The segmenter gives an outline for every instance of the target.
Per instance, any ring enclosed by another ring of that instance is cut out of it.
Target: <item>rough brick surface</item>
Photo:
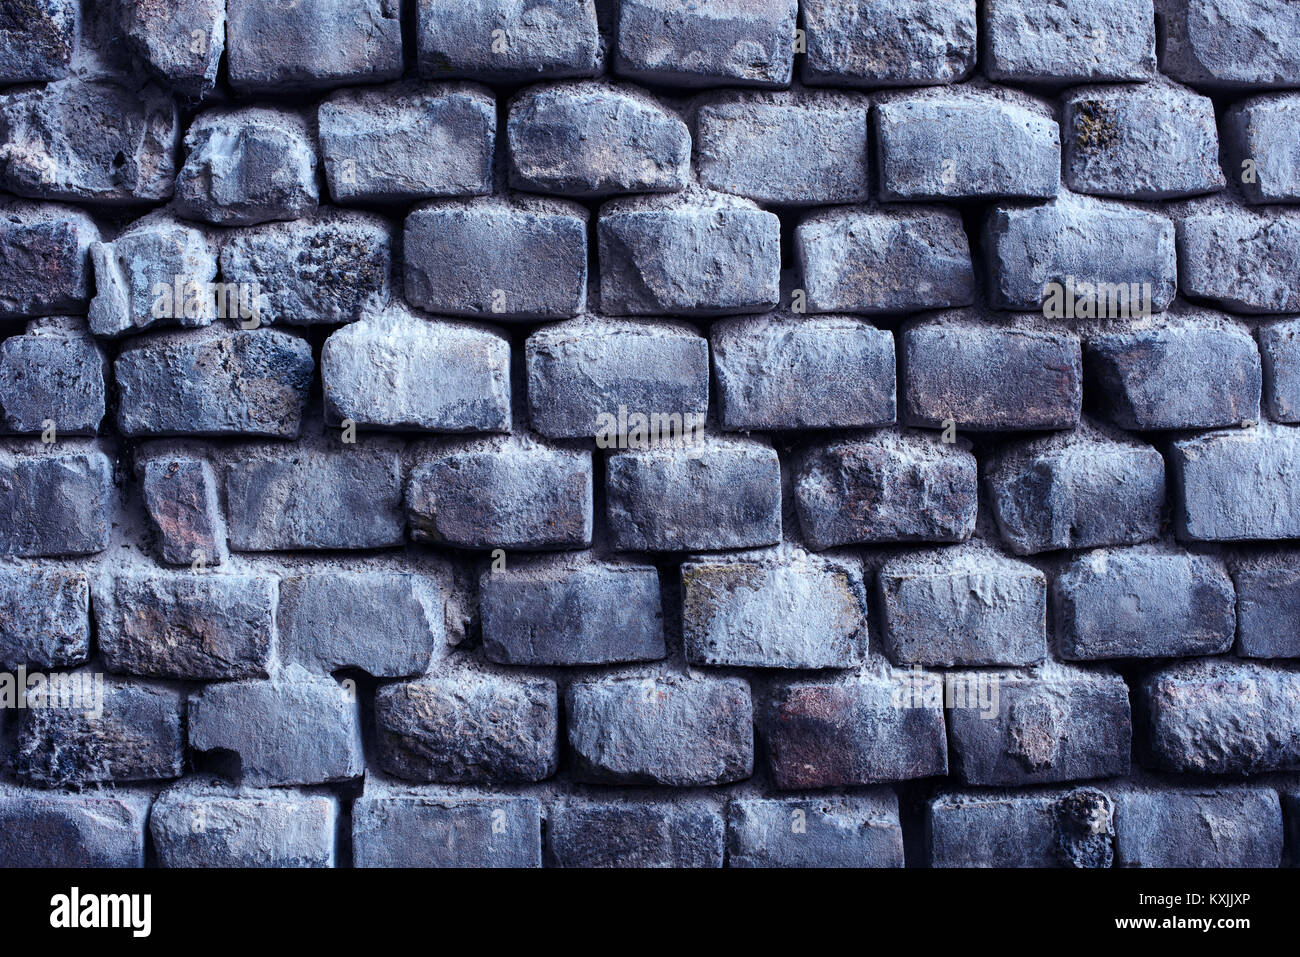
[[[987,46],[986,75],[992,80],[1027,83],[1059,84],[1092,81],[1147,80],[1155,74],[1155,14],[1151,0],[989,0],[982,6],[981,35]]]
[[[901,0],[881,9],[861,0],[806,0],[802,5],[803,24],[807,32],[807,53],[801,74],[805,83],[869,87],[912,86],[950,83],[964,78],[973,70],[976,58],[976,5],[970,0]]]
[[[943,794],[931,800],[926,809],[926,851],[930,867],[1056,867],[1095,868],[1112,866],[1115,855],[1115,807],[1110,797],[1095,787],[1084,787],[1065,792],[987,792]]]
[[[334,865],[337,804],[333,798],[319,795],[308,796],[290,791],[251,791],[235,794],[182,786],[162,793],[151,808],[149,826],[160,867],[243,867],[330,867]]]
[[[728,810],[728,865],[732,867],[899,867],[903,865],[903,844],[896,797],[890,790],[835,800],[751,799],[731,801]]]
[[[714,868],[722,867],[724,855],[725,822],[721,812],[709,806],[697,803],[654,804],[650,803],[629,804],[582,802],[574,801],[557,808],[549,821],[548,852],[553,864],[562,867]]]
[[[145,822],[149,814],[149,796],[140,793],[62,794],[6,787],[0,794],[0,850],[9,866],[35,867],[136,868],[143,866]]]
[[[1115,794],[1116,862],[1119,867],[1194,868],[1238,867],[1250,868],[1279,867],[1283,842],[1282,815],[1277,792],[1267,789],[1226,788],[1211,790],[1128,791]]]
[[[486,867],[509,868],[538,867],[542,864],[540,804],[534,799],[503,796],[486,799],[440,798],[434,795],[368,793],[355,803],[352,813],[352,840],[356,867],[394,867],[417,868],[442,867]]]

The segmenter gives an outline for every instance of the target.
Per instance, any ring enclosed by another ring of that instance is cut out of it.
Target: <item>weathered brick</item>
[[[885,200],[934,200],[1009,197],[1051,198],[1057,194],[1060,181],[1061,138],[1054,115],[1043,103],[1010,92],[939,88],[930,92],[893,94],[873,102],[873,138],[879,160],[880,199]]]
[[[1165,468],[1160,452],[1150,446],[1087,432],[1074,432],[1057,437],[1013,443],[989,461],[984,473],[990,504],[1003,540],[1015,554],[1023,555],[1058,549],[1136,544],[1158,536],[1165,498]]]
[[[622,75],[658,84],[689,87],[713,84],[735,86],[786,86],[791,81],[797,11],[797,0],[703,0],[686,6],[674,0],[622,0],[619,7],[614,69]]]
[[[0,669],[10,671],[25,665],[40,669],[69,667],[83,663],[89,658],[89,583],[85,572],[36,566],[11,566],[0,568]]]
[[[973,311],[951,311],[910,321],[902,329],[899,343],[900,387],[900,418],[906,425],[945,429],[951,424],[964,431],[989,431],[1072,428],[1078,424],[1082,401],[1082,369],[1080,340],[1075,334],[1030,325],[1034,320],[1016,316],[1012,323]]]
[[[497,83],[528,82],[535,80],[595,75],[602,65],[602,47],[593,0],[437,0],[418,0],[416,10],[419,75],[429,78],[469,77]]]
[[[364,770],[357,693],[327,677],[312,678],[296,669],[270,681],[212,683],[188,698],[188,739],[191,750],[229,752],[238,760],[240,783],[249,787],[301,785],[350,780],[361,776]]]
[[[375,203],[402,202],[431,197],[486,195],[493,190],[492,162],[496,133],[496,106],[490,90],[474,84],[430,84],[409,82],[372,89],[343,89],[329,96],[317,110],[323,164],[330,194],[339,203]]]
[[[511,187],[530,191],[582,198],[602,197],[622,193],[671,192],[685,188],[690,179],[691,136],[685,122],[653,98],[633,86],[583,83],[527,88],[511,101],[507,126],[509,143]]]
[[[219,65],[225,51],[227,6],[224,0],[156,0],[154,4],[142,5],[131,0],[117,0],[121,30],[127,46],[149,70],[163,79],[174,91],[190,100],[199,100],[212,93],[216,84]],[[242,36],[238,39],[246,44],[249,38]]]
[[[228,65],[230,84],[239,92],[276,92],[322,89],[337,85],[388,80],[400,76],[403,68],[400,5],[396,0],[297,0],[293,3],[269,5],[258,0],[227,0]]]
[[[672,315],[705,316],[768,311],[779,299],[780,223],[776,214],[758,209],[752,202],[718,193],[694,190],[669,196],[645,196],[611,201],[601,207],[597,227],[601,309],[608,315]]]
[[[881,604],[884,642],[894,664],[929,666],[1029,665],[1046,657],[1046,576],[1036,568],[984,548],[949,548],[890,559],[880,569],[877,585]]]
[[[977,493],[976,460],[963,446],[941,444],[930,437],[916,433],[877,432],[866,436],[814,446],[805,452],[796,472],[794,494],[801,530],[810,547],[821,550],[835,545],[908,541],[965,541],[974,530]]]
[[[385,685],[375,695],[375,715],[380,766],[389,773],[405,779],[425,782],[494,784],[539,781],[554,775],[558,765],[558,702],[555,682],[545,679],[500,677],[495,675],[470,673],[422,678],[414,682]]]
[[[58,555],[85,555],[101,551],[109,545],[111,513],[116,499],[110,460],[101,452],[93,449],[62,451],[59,443],[49,447],[58,450],[26,453],[0,450],[0,513],[8,517],[0,526],[0,554],[27,557]]]
[[[1152,0],[988,0],[981,10],[981,34],[988,47],[983,71],[990,79],[1020,83],[1064,83],[1102,81],[1147,80],[1155,75],[1155,16]]]
[[[593,499],[591,452],[545,445],[525,435],[479,440],[471,443],[434,445],[412,470],[406,492],[406,506],[413,540],[465,548],[538,550],[587,547],[591,543]]]
[[[1079,193],[1142,200],[1160,200],[1221,190],[1227,184],[1219,162],[1219,145],[1213,101],[1175,84],[1148,83],[1134,86],[1098,86],[1073,90],[1062,102],[1062,128],[1064,132],[1064,177],[1069,188]]]
[[[352,812],[352,835],[354,862],[357,867],[462,868],[471,867],[514,868],[541,867],[541,808],[535,798],[499,795],[468,799],[446,795],[367,793],[355,802]]]
[[[1287,320],[1257,327],[1256,333],[1262,358],[1264,406],[1270,417],[1279,422],[1290,423],[1300,422],[1300,320]]]
[[[1272,560],[1266,559],[1237,567],[1233,571],[1237,600],[1237,639],[1236,652],[1240,657],[1259,658],[1300,658],[1300,568],[1291,555],[1283,554]]]
[[[871,87],[943,84],[963,79],[973,71],[976,61],[976,4],[970,0],[896,0],[885,9],[866,0],[806,0],[802,5],[807,51],[801,73],[804,83]]]
[[[728,867],[803,867],[822,868],[903,867],[903,838],[899,818],[897,797],[887,788],[849,797],[825,799],[743,799],[731,801],[728,808]]]
[[[943,794],[927,804],[926,833],[928,862],[931,867],[1063,867],[1086,868],[1110,867],[1114,858],[1114,804],[1106,794],[1094,788],[1079,788],[1068,792]]]
[[[812,213],[795,228],[794,249],[809,311],[874,314],[912,312],[922,309],[967,305],[974,301],[974,278],[969,247],[959,214],[955,210],[926,206],[905,207],[847,208]]]
[[[1149,724],[1149,750],[1159,769],[1184,773],[1245,774],[1300,768],[1300,672],[1288,667],[1227,659],[1203,659],[1177,662],[1150,673],[1141,683],[1140,696]]]
[[[680,567],[683,636],[687,661],[702,665],[811,669],[853,667],[865,660],[868,640],[867,603],[861,568],[853,561],[823,558],[792,550],[757,553],[752,557],[689,560]]]
[[[1256,428],[1211,432],[1173,442],[1170,447],[1170,469],[1175,498],[1173,517],[1179,538],[1192,541],[1230,541],[1300,537],[1300,428],[1263,425]]]
[[[342,328],[327,338],[320,358],[326,420],[334,425],[349,420],[360,428],[449,432],[509,431],[511,423],[510,340],[492,328],[427,319],[402,307],[392,307],[383,314]]]
[[[777,452],[769,445],[756,439],[708,437],[700,441],[674,447],[664,445],[644,451],[622,451],[609,454],[606,460],[606,498],[608,521],[615,547],[622,550],[677,551],[741,548],[775,544],[781,540],[781,476]]]
[[[687,787],[723,784],[748,778],[753,772],[753,719],[749,684],[742,679],[668,676],[624,677],[575,682],[566,691],[566,712],[573,773],[579,781]]]
[[[438,313],[500,320],[562,318],[582,312],[586,304],[587,266],[587,211],[571,202],[533,197],[493,198],[422,205],[407,216],[404,229],[404,277],[406,298],[414,305]]]
[[[88,334],[81,320],[51,320],[30,323],[26,334],[0,341],[0,428],[9,433],[42,433],[51,422],[57,435],[95,435],[105,412],[107,363],[103,352]]]
[[[505,569],[487,571],[480,577],[479,594],[483,650],[489,660],[514,665],[584,665],[661,659],[666,656],[659,576],[654,567],[598,563],[512,559]]]
[[[767,752],[774,786],[783,790],[854,786],[947,774],[948,751],[941,703],[911,707],[901,700],[899,681],[885,673],[823,683],[795,683],[775,687],[765,725]]]
[[[1156,0],[1157,24],[1160,29],[1160,68],[1164,73],[1179,80],[1215,90],[1232,90],[1247,87],[1280,87],[1300,85],[1300,7],[1261,0]]]
[[[71,206],[31,203],[18,200],[0,201],[0,318],[38,317],[53,314],[82,312],[93,288],[89,254],[90,246],[99,240],[98,228],[87,214]]]
[[[1248,314],[1300,312],[1300,214],[1273,209],[1266,213],[1245,208],[1225,205],[1207,207],[1178,219],[1177,238],[1180,290],[1187,296],[1212,300],[1229,310]]]
[[[868,102],[865,96],[824,92],[786,92],[769,94],[731,93],[709,98],[696,111],[697,154],[700,182],[710,189],[744,196],[757,202],[788,205],[863,202],[868,198],[867,133]]]
[[[1283,845],[1282,815],[1277,792],[1261,788],[1225,788],[1210,790],[1122,790],[1115,793],[1116,865],[1122,867],[1184,868],[1240,867],[1245,868],[1279,867]]]
[[[136,472],[147,511],[159,538],[162,561],[174,565],[219,566],[225,557],[227,532],[221,508],[215,471],[206,460],[186,456],[161,453],[146,453],[146,457],[137,460]]]
[[[20,83],[58,80],[68,75],[77,43],[77,32],[80,9],[79,0],[37,0],[32,3],[13,5],[0,12],[0,83]]]
[[[81,794],[61,794],[14,788],[5,788],[0,791],[0,858],[7,867],[108,868],[139,868],[144,866],[145,823],[149,812],[149,795],[136,792]]]
[[[1096,550],[1076,559],[1054,581],[1053,597],[1059,655],[1068,660],[1184,656],[1222,653],[1231,647],[1236,626],[1234,588],[1220,561],[1195,555],[1167,553],[1144,547],[1132,549]]]
[[[948,674],[949,682],[965,682],[966,702],[959,700],[947,710],[947,723],[952,745],[954,775],[966,785],[1019,786],[1125,775],[1129,774],[1132,725],[1127,685],[1118,674],[1057,668],[1039,674],[989,673]],[[988,695],[978,686],[978,681],[990,686]],[[970,699],[979,696],[978,706]]]
[[[1107,418],[1123,429],[1146,430],[1207,428],[1246,424],[1259,420],[1261,384],[1260,355],[1248,331],[1209,311],[1191,311],[1170,317],[1158,325],[1147,321],[1121,330],[1088,335],[1084,344],[1085,381],[1089,392]]]
[[[1300,94],[1274,94],[1241,100],[1229,107],[1223,117],[1226,166],[1248,203],[1294,202],[1300,200],[1300,149],[1295,145],[1300,138]]]
[[[548,820],[547,843],[548,856],[558,867],[575,868],[721,868],[724,860],[725,823],[720,812],[711,805],[701,802],[621,804],[571,801],[553,808]]]
[[[299,794],[291,791],[251,791],[231,794],[212,789],[182,786],[163,792],[153,804],[148,825],[160,867],[171,868],[333,867],[335,863],[335,831],[339,805],[332,796]]]
[[[309,341],[274,329],[232,330],[222,325],[206,329],[177,333],[159,333],[132,339],[121,351],[114,365],[119,400],[117,422],[120,432],[129,437],[181,435],[242,435],[297,438],[314,366]]]

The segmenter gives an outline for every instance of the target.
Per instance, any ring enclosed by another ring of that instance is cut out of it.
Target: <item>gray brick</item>
[[[41,433],[51,421],[58,435],[95,435],[105,413],[107,364],[104,354],[79,320],[52,320],[30,324],[26,334],[9,338],[0,343],[0,426],[8,433]]]
[[[1168,868],[1278,868],[1283,848],[1282,814],[1277,791],[1259,788],[1232,788],[1197,790],[1171,788],[1166,790],[1126,790],[1115,794],[1116,852],[1118,866]]]
[[[1170,468],[1175,498],[1173,517],[1179,538],[1191,541],[1233,541],[1300,537],[1300,428],[1264,425],[1258,428],[1211,432],[1173,442],[1170,448]]]
[[[1300,213],[1272,210],[1266,213],[1234,206],[1211,206],[1200,212],[1190,214],[1178,220],[1177,237],[1180,289],[1186,296],[1212,300],[1231,311],[1250,314],[1300,312],[1300,235]]]
[[[80,12],[78,0],[37,0],[35,2],[6,9],[0,20],[0,83],[19,83],[58,80],[68,75],[77,43],[77,29]]]
[[[981,32],[988,46],[984,72],[990,79],[1020,83],[1065,83],[1101,81],[1146,80],[1155,75],[1155,16],[1152,0],[989,0],[982,9]]]
[[[1262,358],[1264,385],[1263,394],[1264,406],[1270,417],[1279,422],[1292,423],[1300,422],[1300,320],[1286,320],[1257,327],[1256,333]]]
[[[82,794],[57,794],[14,788],[0,789],[0,858],[8,867],[107,868],[139,868],[144,866],[144,831],[149,809],[149,796],[137,792]]]
[[[779,867],[820,868],[903,867],[903,837],[899,821],[897,797],[890,791],[883,789],[859,795],[816,800],[800,799],[734,799],[728,806],[728,867]]]
[[[560,868],[721,868],[724,860],[725,825],[721,814],[712,806],[701,802],[625,804],[571,801],[552,809],[548,822],[547,842],[549,858]]]
[[[593,0],[468,0],[417,0],[418,73],[425,78],[469,77],[497,83],[529,82],[546,79],[594,75],[602,67],[602,47]]]
[[[1237,598],[1237,639],[1236,652],[1240,657],[1261,658],[1300,658],[1300,570],[1289,556],[1280,556],[1276,559],[1235,569],[1233,575]]]
[[[496,795],[479,799],[401,794],[363,795],[352,807],[352,834],[354,861],[357,867],[454,868],[530,868],[541,867],[541,813],[537,799]]]
[[[39,204],[16,200],[0,201],[0,318],[38,317],[53,314],[82,312],[93,289],[89,255],[90,246],[99,240],[98,230],[89,216],[75,207],[51,204]]]
[[[64,569],[20,566],[0,568],[0,669],[11,671],[25,665],[40,669],[61,668],[85,663],[89,656],[89,583],[85,572]]]
[[[1226,165],[1233,180],[1238,183],[1246,201],[1251,203],[1300,202],[1300,149],[1295,145],[1300,138],[1300,94],[1275,94],[1242,100],[1229,107],[1223,117]]]
[[[207,461],[182,455],[148,452],[146,457],[137,460],[136,472],[147,511],[159,538],[162,561],[169,564],[211,566],[220,565],[225,557],[227,532],[221,508],[215,471]]]
[[[299,794],[290,791],[242,792],[237,794],[207,793],[202,789],[181,787],[161,793],[151,809],[149,827],[159,866],[169,868],[333,867],[335,862],[335,833],[338,805],[332,796]]]
[[[976,62],[976,3],[972,0],[897,0],[884,10],[867,0],[805,0],[802,8],[807,47],[802,73],[804,83],[871,87],[943,84],[965,79],[973,70]]]
[[[225,50],[227,9],[224,0],[166,0],[150,5],[142,5],[130,0],[117,0],[120,27],[127,46],[151,72],[162,78],[175,92],[190,100],[199,100],[211,94],[216,84],[219,65]],[[248,38],[242,35],[238,40],[247,44]]]
[[[1109,796],[1094,788],[1080,788],[1067,792],[1028,793],[998,792],[943,794],[927,804],[926,835],[930,867],[1062,867],[1091,868],[1111,866],[1114,855],[1114,806]]]
[[[1277,4],[1262,0],[1156,0],[1160,30],[1160,68],[1166,74],[1180,80],[1214,90],[1232,90],[1250,87],[1282,87],[1300,84],[1300,9],[1290,4]]]
[[[14,556],[86,555],[101,551],[109,545],[111,515],[116,498],[110,460],[98,450],[63,451],[57,443],[52,448],[59,451],[19,453],[0,450],[0,513],[9,517],[0,527],[0,554]]]

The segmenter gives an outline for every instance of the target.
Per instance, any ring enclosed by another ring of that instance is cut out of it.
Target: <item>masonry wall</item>
[[[459,0],[0,1],[0,864],[375,866],[1275,866],[1293,861],[1300,820],[1300,266],[1300,4],[1270,0]]]

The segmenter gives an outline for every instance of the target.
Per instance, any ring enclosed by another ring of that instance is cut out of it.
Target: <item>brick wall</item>
[[[125,865],[1276,866],[1291,859],[1300,812],[1300,419],[1300,212],[1300,5],[1282,0],[371,0],[4,0],[0,29],[0,863]]]

